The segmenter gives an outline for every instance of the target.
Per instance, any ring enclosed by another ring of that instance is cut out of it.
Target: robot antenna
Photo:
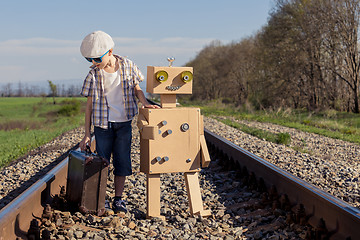
[[[169,62],[169,67],[172,67],[172,64],[175,59],[174,57],[168,57],[167,59]]]

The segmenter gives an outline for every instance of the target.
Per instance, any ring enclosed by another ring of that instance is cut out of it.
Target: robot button
[[[183,123],[180,128],[181,128],[182,131],[185,132],[189,130],[189,124],[187,123]]]
[[[190,157],[189,159],[186,160],[187,163],[190,163],[191,161]]]
[[[168,161],[169,159],[170,158],[166,156],[162,159],[164,159],[164,161]]]

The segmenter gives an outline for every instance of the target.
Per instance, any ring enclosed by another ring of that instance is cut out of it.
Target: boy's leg
[[[131,156],[130,158],[131,151],[132,129],[131,125],[131,121],[127,122],[116,123],[114,128],[116,136],[114,140],[113,151],[113,158],[115,181],[115,197],[121,197],[122,193],[123,193],[126,177],[132,174],[131,163]]]
[[[110,159],[113,147],[113,139],[114,137],[112,129],[108,128],[109,129],[103,129],[99,127],[94,127],[94,130],[96,142],[96,150],[98,155],[103,157],[110,161]]]
[[[115,196],[121,197],[124,190],[125,180],[126,180],[126,176],[115,176],[114,182],[115,186]]]

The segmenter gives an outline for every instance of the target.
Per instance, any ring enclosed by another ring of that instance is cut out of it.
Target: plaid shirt
[[[92,66],[89,72],[84,81],[81,93],[84,97],[92,96],[92,122],[94,126],[100,127],[106,129],[108,128],[108,123],[109,109],[106,97],[104,91],[104,77],[99,68]],[[124,106],[128,121],[131,120],[138,112],[138,108],[134,87],[142,81],[144,80],[144,77],[137,66],[130,60],[116,55],[114,55],[117,59],[119,63],[120,79],[122,88],[124,92]]]

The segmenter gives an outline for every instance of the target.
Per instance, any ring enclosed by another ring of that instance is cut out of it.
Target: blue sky
[[[129,58],[137,64],[146,76],[146,65],[157,66],[164,66],[168,64],[165,58],[172,56],[176,58],[173,66],[180,66],[193,59],[202,48],[214,40],[219,40],[224,44],[251,36],[267,23],[269,12],[274,4],[274,0],[184,0],[180,1],[162,0],[147,1],[143,0],[122,1],[108,0],[103,1],[83,0],[42,1],[14,0],[0,2],[0,10],[1,31],[0,38],[0,84],[13,83],[15,88],[18,82],[32,84],[46,83],[50,80],[58,84],[81,84],[88,71],[89,64],[81,55],[79,49],[82,39],[91,32],[97,30],[103,30],[112,36],[115,42],[115,53]]]

